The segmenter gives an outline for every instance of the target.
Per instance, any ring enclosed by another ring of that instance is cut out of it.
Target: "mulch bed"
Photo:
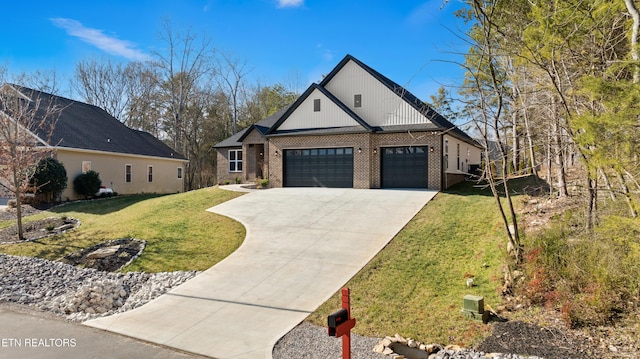
[[[23,222],[23,240],[18,240],[18,227],[16,225],[0,230],[0,244],[8,244],[26,242],[35,240],[52,235],[58,234],[65,231],[55,230],[63,225],[72,224],[75,229],[80,223],[77,219],[69,218],[63,218],[52,217],[28,222]],[[15,219],[15,213],[13,213],[13,218],[7,218],[10,219]]]
[[[84,268],[91,268],[102,271],[112,272],[117,271],[139,256],[145,248],[145,242],[141,240],[129,238],[124,238],[100,243],[96,245],[68,255],[62,258],[61,262]],[[107,257],[101,258],[89,258],[89,255],[99,249],[113,246],[119,246],[117,252]]]
[[[498,352],[543,357],[547,359],[555,359],[576,358],[576,359],[600,357],[599,353],[593,353],[596,349],[592,343],[587,338],[576,336],[569,331],[556,328],[546,328],[533,324],[520,321],[495,322],[492,335],[485,339],[475,350],[487,353]]]

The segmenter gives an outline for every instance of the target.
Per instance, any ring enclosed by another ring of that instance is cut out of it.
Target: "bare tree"
[[[163,132],[162,120],[163,116],[162,112],[164,107],[161,101],[161,89],[159,85],[158,76],[156,69],[153,65],[148,63],[135,62],[128,65],[125,74],[129,82],[126,90],[128,91],[127,95],[129,99],[125,124],[132,128],[148,132],[154,135],[155,137],[160,138]]]
[[[36,189],[30,188],[30,181],[40,159],[52,152],[48,143],[61,109],[56,106],[52,95],[14,85],[5,84],[0,89],[0,184],[16,197],[16,202],[18,233],[18,239],[22,240],[24,236],[22,222],[22,200],[25,193]]]
[[[84,60],[77,63],[75,71],[75,87],[85,102],[99,107],[103,109],[108,113],[122,122],[126,122],[126,113],[130,100],[129,95],[129,89],[133,84],[130,76],[127,75],[129,65],[116,64],[108,60],[99,60],[94,58]]]
[[[57,73],[55,69],[46,71],[37,70],[33,72],[19,75],[15,82],[21,84],[26,87],[34,89],[51,94],[57,95],[61,95],[62,91]]]
[[[633,69],[633,82],[636,83],[640,82],[640,67],[637,62],[640,60],[640,56],[638,48],[638,39],[640,27],[640,13],[636,5],[634,0],[624,0],[627,9],[633,20],[631,39],[631,54],[632,60],[636,62]]]
[[[484,152],[484,173],[495,200],[504,225],[507,236],[507,246],[508,252],[516,262],[522,261],[522,246],[519,235],[517,218],[509,187],[509,155],[502,131],[508,130],[505,119],[508,119],[508,102],[513,98],[506,70],[509,66],[508,55],[497,43],[499,29],[495,23],[495,16],[498,6],[498,1],[485,1],[474,0],[471,6],[471,15],[478,24],[472,32],[470,39],[472,47],[466,58],[466,62],[462,66],[467,70],[463,95],[474,99],[472,107],[468,106],[467,112],[474,116],[477,128],[483,137]],[[495,149],[498,155],[497,161],[490,157],[492,140],[496,142]],[[506,206],[502,202],[499,186],[503,188]],[[499,165],[502,178],[496,177],[495,168]]]
[[[217,80],[220,88],[228,97],[232,116],[229,120],[230,135],[237,132],[240,120],[240,110],[242,106],[248,99],[246,92],[245,76],[251,72],[251,70],[246,70],[246,60],[242,61],[238,59],[230,57],[229,55],[222,54],[222,58],[217,62]]]
[[[214,52],[209,39],[205,35],[198,37],[189,30],[183,33],[175,33],[168,19],[164,23],[160,36],[167,48],[152,53],[156,59],[154,62],[163,103],[165,107],[167,123],[165,127],[166,133],[171,136],[174,149],[185,153],[183,141],[185,116],[190,102],[198,93],[198,85],[214,72],[213,59]]]

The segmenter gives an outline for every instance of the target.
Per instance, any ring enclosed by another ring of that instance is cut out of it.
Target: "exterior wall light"
[[[362,148],[358,148],[358,153],[361,153],[362,152]]]
[[[430,152],[434,152],[434,148],[432,145],[430,148]]]
[[[374,148],[373,153],[373,154],[377,154],[378,152],[377,148]]]

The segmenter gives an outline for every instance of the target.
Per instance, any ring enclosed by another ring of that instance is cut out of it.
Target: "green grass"
[[[238,248],[245,236],[245,229],[240,223],[225,217],[207,212],[206,209],[236,197],[240,194],[215,188],[209,188],[178,194],[161,196],[151,195],[124,196],[104,200],[75,202],[52,209],[36,216],[25,217],[25,221],[54,216],[55,217],[66,216],[80,219],[82,224],[76,231],[28,243],[0,246],[0,251],[7,254],[32,256],[55,260],[65,255],[104,241],[121,238],[132,237],[147,240],[147,246],[141,257],[123,270],[134,271],[156,272],[180,270],[205,270],[221,260]],[[15,221],[8,221],[0,226],[14,225]]]
[[[355,332],[364,335],[381,337],[397,333],[424,342],[472,345],[488,334],[491,327],[462,318],[461,312],[464,294],[484,295],[485,303],[494,307],[502,301],[498,291],[501,287],[502,267],[506,260],[506,236],[493,198],[488,190],[481,191],[468,184],[462,184],[449,191],[440,193],[420,211],[394,239],[364,268],[345,285],[351,289],[352,314],[357,320]],[[326,326],[326,316],[340,307],[340,292],[332,297],[308,318],[317,325]],[[466,276],[475,276],[475,287],[466,288]],[[516,188],[523,188],[521,182]]]
[[[366,266],[347,284],[352,294],[352,313],[357,319],[356,333],[371,336],[383,336],[397,333],[424,342],[472,345],[488,334],[492,327],[463,318],[460,312],[464,294],[484,295],[486,305],[495,306],[501,302],[500,292],[502,268],[506,260],[506,236],[489,189],[480,190],[464,183],[438,195],[414,217],[400,233]],[[206,189],[182,194],[158,197],[150,196],[124,197],[101,201],[76,203],[58,208],[53,215],[66,215],[81,219],[83,223],[79,230],[70,234],[29,244],[0,247],[3,252],[55,259],[67,253],[109,239],[132,237],[148,240],[148,245],[142,257],[125,270],[154,272],[187,269],[207,269],[239,247],[245,235],[242,225],[224,217],[205,212],[206,208],[240,195],[217,189]],[[327,315],[340,307],[340,293],[336,294],[309,317],[317,325],[325,326]],[[511,188],[517,192],[530,183],[526,180],[513,184]],[[474,276],[476,287],[466,288],[467,276]]]

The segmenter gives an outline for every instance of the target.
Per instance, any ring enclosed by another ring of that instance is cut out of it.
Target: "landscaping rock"
[[[0,289],[0,302],[12,302],[29,306],[63,316],[72,321],[80,321],[134,309],[154,299],[197,275],[197,271],[181,271],[150,274],[142,272],[113,273],[84,268],[78,268],[71,265],[32,257],[22,257],[0,254]]]
[[[141,255],[146,245],[146,241],[133,238],[125,238],[104,242],[74,253],[70,254],[62,258],[61,261],[71,265],[111,272],[118,271],[131,263]]]
[[[116,254],[120,248],[120,245],[115,245],[117,246],[112,246],[98,249],[88,254],[87,253],[87,258],[90,259],[95,259],[104,258]]]

